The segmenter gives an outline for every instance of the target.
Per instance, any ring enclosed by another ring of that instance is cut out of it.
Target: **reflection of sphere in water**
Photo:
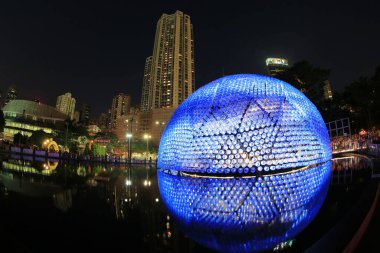
[[[158,176],[160,192],[163,200],[170,213],[186,234],[200,244],[219,251],[232,252],[248,252],[271,249],[278,243],[291,239],[307,226],[319,211],[327,192],[331,168],[331,161],[309,169],[302,169],[289,173],[256,177],[191,177],[174,175],[158,170]]]
[[[221,78],[204,86],[195,92],[180,105],[169,122],[161,139],[158,160],[160,193],[169,211],[189,235],[193,239],[209,247],[223,251],[253,251],[273,248],[277,244],[293,237],[305,227],[316,215],[326,195],[330,173],[331,152],[326,127],[317,109],[301,92],[285,82],[269,77],[254,75],[235,75]]]

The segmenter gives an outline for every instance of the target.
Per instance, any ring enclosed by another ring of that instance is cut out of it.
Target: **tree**
[[[106,148],[100,145],[96,144],[92,144],[91,147],[91,154],[94,156],[104,156],[106,153]]]
[[[0,132],[3,132],[4,131],[5,123],[4,115],[2,110],[0,110]]]
[[[284,81],[294,86],[304,93],[317,107],[322,103],[323,99],[323,81],[328,80],[331,70],[327,69],[318,68],[313,66],[307,61],[301,61],[296,63],[291,67],[285,71],[280,73],[276,78]]]
[[[84,136],[88,137],[88,133],[86,127],[79,125],[74,124],[72,120],[67,120],[66,119],[65,124],[57,124],[54,135],[55,140],[56,139],[57,143],[64,145],[65,143],[71,149],[69,150],[74,150],[77,143],[76,142],[79,136]]]
[[[13,136],[13,143],[19,146],[26,145],[28,142],[28,136],[24,135],[19,132],[17,133]]]
[[[38,147],[38,148],[42,148],[43,142],[47,139],[53,138],[52,137],[52,135],[47,133],[42,130],[38,130],[33,132],[29,139],[29,143]]]
[[[94,138],[96,139],[100,139],[109,140],[109,143],[106,144],[106,152],[108,152],[108,153],[112,152],[114,148],[125,145],[121,143],[120,144],[117,137],[114,133],[110,132],[100,132],[96,134]]]
[[[379,99],[380,93],[380,67],[376,68],[375,73],[372,77],[362,76],[352,83],[346,87],[343,94],[344,98],[344,105],[350,108],[350,117],[354,118],[358,124],[358,128],[365,128],[369,129],[375,126],[379,127],[380,123],[380,103]]]
[[[350,117],[350,113],[349,108],[348,106],[345,106],[345,102],[344,95],[340,93],[336,92],[334,94],[334,99],[332,100],[323,100],[323,101],[319,103],[318,108],[323,117],[324,121],[327,122],[333,121],[339,119]]]

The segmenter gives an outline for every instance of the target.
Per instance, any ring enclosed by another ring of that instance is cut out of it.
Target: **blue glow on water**
[[[257,251],[273,248],[276,244],[292,238],[298,233],[314,218],[323,202],[327,191],[331,168],[330,160],[331,156],[330,144],[325,124],[318,110],[301,92],[290,85],[275,78],[250,74],[223,77],[206,85],[195,92],[179,106],[167,126],[161,139],[158,160],[158,176],[160,192],[167,208],[188,235],[203,245],[221,251]]]
[[[331,171],[331,161],[313,168],[295,171],[291,173],[270,176],[230,178],[222,177],[189,177],[177,175],[172,175],[163,171],[158,171],[158,179],[161,196],[166,207],[184,233],[197,242],[207,247],[224,252],[251,252],[271,249],[278,244],[293,238],[308,225],[318,212],[324,201],[328,188]]]

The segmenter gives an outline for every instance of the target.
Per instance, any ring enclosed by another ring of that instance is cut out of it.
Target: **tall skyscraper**
[[[129,95],[123,93],[119,93],[118,95],[113,98],[113,100],[111,110],[111,129],[115,129],[116,125],[116,122],[119,117],[129,114],[130,108],[131,99]]]
[[[82,106],[80,112],[80,117],[79,121],[83,124],[87,126],[89,124],[90,116],[90,106],[87,104],[82,104]]]
[[[107,131],[111,130],[111,109],[108,109],[106,112],[102,113],[101,114],[98,120],[98,124],[102,131]]]
[[[158,141],[163,131],[156,126],[156,122],[167,123],[175,110],[194,90],[195,83],[193,27],[190,20],[190,16],[180,11],[177,11],[173,14],[163,14],[157,24],[153,53],[153,57],[148,57],[145,64],[144,79],[141,103],[141,123],[146,125],[141,127],[151,134],[153,141]],[[147,120],[144,120],[144,113]],[[148,99],[145,98],[148,93]]]
[[[144,72],[143,85],[141,99],[141,110],[142,112],[146,112],[150,110],[149,96],[152,80],[152,74],[151,76],[152,70],[152,56],[150,56],[146,58]]]
[[[190,21],[190,16],[180,11],[176,11],[175,13],[170,15],[166,14],[162,15],[157,24],[154,47],[153,53],[152,76],[151,108],[175,108],[193,92],[195,83],[194,62],[194,54],[193,27]]]
[[[275,76],[287,69],[289,67],[287,59],[279,58],[267,58],[266,61],[266,65],[268,70],[268,74],[271,76]]]
[[[56,108],[60,111],[64,113],[69,116],[69,117],[72,121],[74,118],[75,106],[76,102],[75,98],[73,98],[71,93],[68,92],[63,95],[57,97]]]
[[[98,123],[97,123],[99,127],[103,130],[107,128],[107,122],[106,124],[107,118],[107,114],[105,113],[101,113],[98,119]]]
[[[152,89],[152,60],[153,58],[154,57],[150,56],[146,58],[144,72],[143,83],[140,109],[141,107],[140,115],[140,119],[139,130],[143,133],[145,133],[149,131],[149,122],[150,116],[149,111],[151,106],[150,105],[151,100],[150,97],[150,92]]]
[[[332,100],[333,98],[333,94],[331,86],[329,82],[329,80],[325,80],[324,82],[323,80],[323,87],[324,99],[327,100]]]
[[[17,90],[15,86],[16,85],[11,85],[8,89],[5,99],[4,103],[4,107],[7,104],[12,100],[18,99],[17,98]]]

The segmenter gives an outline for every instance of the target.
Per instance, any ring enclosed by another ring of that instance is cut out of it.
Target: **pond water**
[[[33,159],[33,157],[22,157],[1,155],[0,184],[0,224],[1,240],[5,242],[0,247],[11,248],[16,252],[49,252],[53,251],[68,252],[75,250],[96,251],[104,250],[108,252],[115,250],[126,252],[214,252],[189,239],[169,214],[163,202],[158,189],[156,168],[142,165],[136,166],[67,162],[55,160]],[[367,159],[356,156],[334,159],[332,166],[332,174],[326,199],[319,213],[312,223],[293,240],[281,243],[269,251],[298,252],[306,250],[333,227],[355,204],[371,180],[371,164]]]

